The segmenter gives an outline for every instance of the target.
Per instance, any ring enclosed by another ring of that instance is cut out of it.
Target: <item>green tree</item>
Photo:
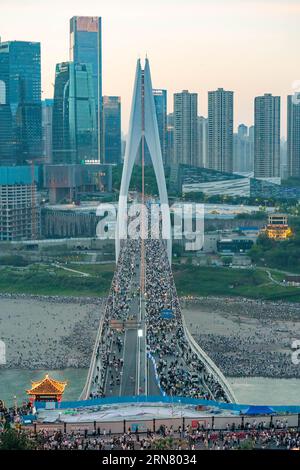
[[[34,446],[32,442],[24,431],[19,431],[10,427],[6,428],[0,436],[0,450],[28,450],[34,448]]]
[[[225,267],[226,266],[230,266],[231,263],[232,265],[233,257],[231,256],[222,256],[221,259]]]
[[[253,450],[254,448],[254,441],[251,439],[249,438],[241,442],[239,446],[239,450]]]

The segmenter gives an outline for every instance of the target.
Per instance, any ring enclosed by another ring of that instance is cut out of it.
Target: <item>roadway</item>
[[[145,301],[140,298],[140,293],[139,289],[140,281],[140,253],[138,252],[137,256],[135,273],[132,278],[129,290],[128,313],[123,332],[116,330],[112,340],[109,358],[109,365],[106,374],[104,392],[106,396],[119,396],[146,395],[150,394],[155,395],[159,395],[160,391],[156,381],[154,368],[151,360],[148,359],[147,354],[145,323]],[[121,370],[115,367],[115,363],[119,360],[123,360],[123,366]],[[120,338],[123,345],[119,348],[115,338]],[[142,336],[137,335],[139,330],[142,331]]]

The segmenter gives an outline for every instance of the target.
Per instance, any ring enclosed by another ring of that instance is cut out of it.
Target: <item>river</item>
[[[31,380],[38,380],[44,377],[46,373],[56,379],[68,382],[64,396],[64,400],[77,400],[83,388],[87,372],[87,369],[73,369],[69,368],[64,370],[45,371],[41,370],[8,370],[4,369],[0,370],[0,399],[4,400],[7,405],[13,405],[15,395],[19,405],[26,397],[26,389],[30,388]],[[300,405],[300,379],[274,379],[259,377],[253,377],[249,378],[228,378],[236,395],[238,402],[247,404],[290,405]]]

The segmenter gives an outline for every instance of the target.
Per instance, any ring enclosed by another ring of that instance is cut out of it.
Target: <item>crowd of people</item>
[[[182,315],[174,281],[163,241],[149,239],[145,241],[146,255],[146,282],[147,342],[149,351],[156,361],[156,367],[162,391],[169,395],[191,396],[190,397],[227,401],[226,394],[218,381],[214,379],[198,356],[192,350],[186,338],[182,321]],[[163,312],[170,312],[166,319]]]
[[[288,304],[281,302],[270,302],[247,299],[219,298],[196,298],[187,299],[183,301],[187,308],[198,308],[203,314],[198,316],[199,321],[190,326],[195,339],[221,369],[226,376],[241,377],[300,378],[300,368],[295,365],[292,360],[292,340],[299,337],[300,332],[299,311],[299,304]],[[217,322],[212,323],[206,329],[205,312],[214,312],[217,318]]]
[[[173,426],[167,427],[162,424],[156,432],[149,431],[142,433],[129,430],[122,434],[112,434],[110,430],[98,428],[90,434],[87,429],[81,432],[73,431],[66,433],[61,430],[49,431],[45,428],[35,433],[31,431],[27,433],[33,448],[40,450],[144,450],[160,449],[181,450],[228,450],[251,449],[280,449],[285,450],[300,449],[300,433],[298,429],[279,426],[266,427],[261,423],[255,427],[247,424],[241,428],[235,429],[234,425],[228,425],[228,429],[220,431],[199,426],[195,429],[188,425],[183,429],[180,425],[176,430]]]
[[[289,378],[300,377],[300,370],[293,363],[291,359],[291,352],[288,354],[284,352],[267,350],[262,351],[259,347],[259,343],[254,341],[253,337],[246,338],[242,338],[238,335],[233,335],[229,337],[213,334],[198,334],[197,340],[201,346],[210,356],[226,375],[232,377],[256,377],[258,376],[276,378]]]
[[[192,351],[184,331],[180,306],[172,273],[169,263],[165,246],[162,240],[147,239],[143,243],[143,248],[145,255],[145,283],[147,350],[154,360],[154,366],[159,388],[163,394],[185,396],[223,401],[229,400],[219,382],[209,372],[199,356]],[[127,240],[123,245],[118,262],[111,289],[106,305],[96,358],[96,364],[90,392],[90,398],[102,397],[108,394],[112,394],[116,387],[120,387],[123,373],[123,352],[125,336],[124,323],[131,318],[133,299],[140,295],[140,277],[136,274],[141,268],[140,264],[142,244],[141,240]],[[164,310],[171,314],[167,319],[163,315]],[[113,327],[113,322],[119,322],[118,327]]]
[[[135,272],[137,265],[137,257],[139,254],[139,242],[135,240],[128,240],[122,247],[109,295],[107,299],[104,315],[102,322],[98,348],[96,354],[96,367],[92,383],[90,394],[90,398],[104,397],[108,388],[112,393],[113,387],[120,385],[121,376],[123,373],[123,360],[122,353],[124,345],[124,322],[131,317],[130,304],[134,297],[138,295],[139,286],[135,277]]]
[[[14,406],[8,407],[5,404],[3,400],[0,400],[0,423],[3,427],[5,423],[7,424],[11,424],[20,423],[21,421],[21,417],[25,415],[28,415],[32,413],[32,404],[29,402],[23,402],[21,406],[18,406],[16,403]]]
[[[13,406],[8,409],[0,399],[0,445],[2,436],[7,428],[6,424],[14,425],[18,432],[25,433],[29,440],[31,447],[38,450],[135,450],[166,449],[182,450],[186,449],[195,450],[225,450],[246,448],[255,449],[300,449],[300,429],[289,427],[287,420],[279,417],[267,418],[257,418],[248,422],[246,415],[238,425],[229,421],[222,430],[216,428],[215,424],[211,425],[204,420],[199,421],[197,425],[160,425],[156,431],[150,430],[139,432],[137,426],[133,429],[129,426],[123,434],[112,433],[108,423],[97,423],[93,432],[82,424],[78,429],[64,430],[62,424],[47,429],[47,425],[36,430],[31,426],[23,427],[21,417],[32,413],[32,404],[24,403],[19,407]]]
[[[5,369],[14,369],[37,370],[42,369],[55,370],[67,368],[83,368],[88,367],[95,337],[95,330],[99,321],[99,313],[103,300],[88,298],[84,299],[72,297],[43,296],[15,294],[0,294],[0,329],[1,335],[0,340],[4,342],[6,347]]]

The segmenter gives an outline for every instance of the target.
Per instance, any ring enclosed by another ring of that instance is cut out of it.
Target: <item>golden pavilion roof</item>
[[[29,390],[27,390],[27,394],[32,395],[60,395],[64,393],[65,388],[67,384],[67,382],[63,382],[57,381],[49,377],[48,373],[43,380],[39,381],[32,381],[32,388]]]

